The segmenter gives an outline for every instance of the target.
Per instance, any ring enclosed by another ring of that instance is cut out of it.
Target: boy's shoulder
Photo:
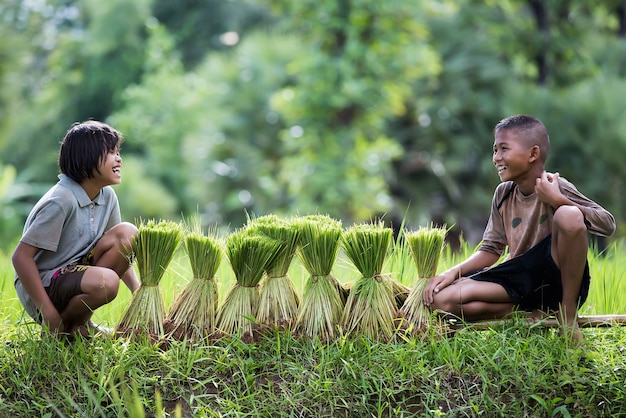
[[[516,183],[512,181],[505,181],[500,183],[496,186],[495,193],[496,195],[500,194],[505,193],[509,190],[515,189]]]
[[[494,194],[494,202],[497,202],[496,206],[498,211],[503,204],[511,195],[516,187],[516,183],[512,181],[507,181],[499,184],[496,188]]]

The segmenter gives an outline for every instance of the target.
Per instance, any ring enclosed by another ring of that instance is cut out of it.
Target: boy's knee
[[[439,293],[434,295],[433,301],[428,308],[432,311],[439,311],[449,313],[454,311],[454,303],[453,303],[444,296],[446,295]]]
[[[587,229],[584,220],[583,213],[577,207],[568,205],[559,207],[555,212],[553,219],[553,225],[560,231],[571,234],[576,233],[586,233]]]
[[[114,270],[106,268],[91,267],[89,276],[84,276],[83,282],[81,286],[85,292],[100,300],[102,304],[112,301],[118,294],[120,278],[119,277]]]
[[[137,235],[138,229],[134,224],[127,222],[123,222],[113,227],[112,231],[114,231],[114,235],[117,237],[118,241],[127,242],[134,238]]]
[[[132,252],[132,246],[133,240],[137,235],[138,230],[136,226],[131,223],[124,222],[116,225],[108,231],[98,243],[101,249],[101,254],[113,249],[126,257]]]
[[[111,276],[103,280],[102,288],[102,298],[104,303],[108,303],[116,298],[119,290],[119,285],[120,279],[114,271]]]

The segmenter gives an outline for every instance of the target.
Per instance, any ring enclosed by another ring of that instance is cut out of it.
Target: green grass
[[[248,345],[234,336],[197,346],[176,341],[166,348],[135,341],[102,338],[66,343],[41,334],[39,328],[25,318],[13,289],[13,272],[8,254],[0,254],[0,308],[2,332],[0,339],[0,416],[95,417],[185,416],[230,417],[259,416],[309,417],[482,416],[585,417],[626,415],[626,327],[584,329],[587,350],[569,348],[555,329],[530,328],[514,320],[488,331],[460,330],[453,336],[398,339],[387,343],[343,336],[328,344],[278,331]],[[603,257],[590,251],[592,286],[588,302],[582,307],[582,314],[626,314],[626,285],[623,268],[626,252],[621,244],[614,244]],[[160,283],[167,307],[191,277],[191,269],[183,253],[179,252]],[[113,327],[130,299],[129,291],[121,290],[116,300],[96,312],[95,320]],[[414,264],[397,255],[390,257],[384,269],[404,284],[411,284],[416,274]],[[357,279],[358,271],[341,255],[334,267],[335,276],[344,283]],[[235,280],[227,262],[218,269],[221,299]],[[289,271],[301,295],[307,274],[295,260]],[[439,266],[440,271],[467,255],[473,248],[464,248],[460,255],[445,251]]]

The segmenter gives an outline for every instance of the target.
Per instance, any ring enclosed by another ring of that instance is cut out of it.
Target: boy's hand
[[[423,301],[426,306],[430,306],[434,299],[434,295],[452,283],[456,278],[452,273],[448,275],[445,273],[441,273],[443,274],[430,278],[428,283],[423,292]]]
[[[559,187],[559,173],[554,173],[543,172],[541,176],[536,179],[535,191],[539,200],[552,206],[557,207],[559,206],[559,202],[563,197]]]
[[[42,310],[43,323],[45,327],[49,330],[49,332],[55,335],[61,334],[65,331],[61,316],[57,310],[53,307],[48,310]]]

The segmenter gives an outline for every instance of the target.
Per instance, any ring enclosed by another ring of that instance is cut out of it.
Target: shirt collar
[[[59,174],[59,184],[63,186],[68,187],[76,197],[80,207],[84,207],[89,205],[93,203],[97,205],[100,205],[104,203],[102,193],[98,193],[98,195],[92,200],[88,196],[86,192],[82,186],[71,178],[64,174]]]

